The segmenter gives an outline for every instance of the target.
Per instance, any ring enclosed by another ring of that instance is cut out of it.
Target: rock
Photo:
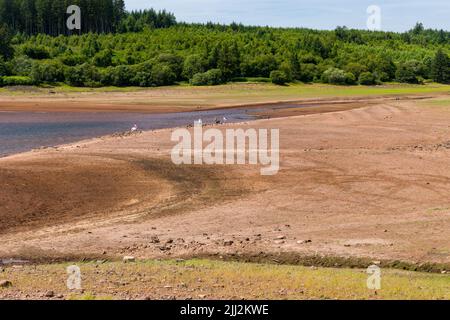
[[[123,258],[123,262],[126,263],[131,263],[136,261],[135,257],[131,256],[126,256]]]
[[[441,274],[446,274],[447,272],[448,271],[445,270],[441,271]]]
[[[174,243],[174,240],[172,239],[168,239],[166,242],[166,244],[170,244]]]
[[[12,286],[12,282],[7,280],[1,280],[0,283],[0,288],[7,288]]]
[[[232,246],[234,243],[235,242],[231,240],[227,240],[223,242],[223,245],[226,246]]]
[[[53,291],[48,291],[45,293],[45,297],[50,298],[54,297],[55,295]]]
[[[156,244],[160,243],[160,241],[158,237],[156,236],[152,236],[151,239],[151,243]]]
[[[202,295],[198,295],[198,298],[203,299],[204,299],[208,296],[206,295],[200,294]]]
[[[279,245],[286,243],[285,242],[284,240],[277,240],[273,242],[276,244]]]
[[[298,243],[296,244],[305,244],[310,243],[313,241],[311,240],[301,240],[296,242]]]
[[[277,240],[282,240],[286,239],[286,236],[282,235],[279,236],[274,239]]]

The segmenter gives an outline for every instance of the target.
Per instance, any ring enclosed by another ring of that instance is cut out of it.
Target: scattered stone
[[[152,235],[151,240],[150,242],[154,244],[156,244],[160,243],[160,241],[158,237],[157,236],[153,236]]]
[[[277,240],[273,242],[276,244],[279,245],[286,243],[285,242],[284,240]]]
[[[53,298],[55,295],[55,293],[54,292],[50,290],[51,291],[47,291],[45,294],[45,297],[49,298]]]
[[[278,264],[282,263],[281,262],[280,260],[275,259],[271,259],[272,261]]]
[[[446,274],[447,272],[448,271],[445,270],[441,271],[441,274]]]
[[[129,263],[136,262],[136,261],[135,257],[131,256],[126,256],[123,258],[123,262],[125,263]]]
[[[207,296],[208,295],[204,295],[202,294],[197,296],[201,299],[205,299]]]
[[[274,239],[278,240],[282,240],[286,239],[286,236],[282,235],[279,236]]]
[[[174,240],[172,239],[168,239],[166,242],[166,244],[170,244],[174,243]]]
[[[308,240],[310,239],[306,240],[301,240],[297,241],[297,244],[305,244],[312,243],[312,240]]]
[[[0,288],[7,288],[12,286],[12,282],[7,280],[1,280],[0,283]]]
[[[234,243],[235,242],[231,240],[227,240],[223,242],[223,245],[226,246],[232,246]]]

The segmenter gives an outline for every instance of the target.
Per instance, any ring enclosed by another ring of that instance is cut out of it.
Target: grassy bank
[[[141,92],[150,92],[157,93],[170,91],[182,95],[187,92],[200,95],[207,94],[219,98],[226,95],[232,98],[270,98],[281,99],[326,97],[389,95],[423,94],[432,93],[450,93],[450,85],[434,84],[419,85],[405,84],[386,84],[379,86],[338,86],[322,84],[292,84],[284,86],[279,86],[268,83],[232,83],[224,85],[214,86],[196,87],[185,85],[151,88],[129,87],[107,87],[93,88],[73,87],[65,85],[48,87],[8,87],[0,88],[0,94],[5,95],[36,95],[52,93],[78,93]]]
[[[280,86],[264,83],[234,83],[220,86],[200,87],[194,87],[185,85],[153,88],[142,88],[130,87],[126,88],[108,87],[91,89],[62,86],[49,88],[35,87],[12,87],[0,89],[0,110],[15,111],[45,111],[60,110],[66,108],[87,111],[91,110],[98,111],[120,110],[129,111],[156,111],[160,112],[189,111],[213,108],[277,102],[322,99],[334,99],[394,96],[405,95],[409,96],[416,95],[424,96],[431,95],[444,95],[450,93],[450,85],[429,84],[423,85],[389,84],[380,86],[335,86],[320,84],[292,84],[288,86]]]
[[[12,287],[0,289],[0,298],[16,297],[27,298],[45,298],[47,291],[53,291],[55,296],[61,299],[121,299],[125,298],[140,299],[146,298],[159,299],[175,298],[180,299],[450,299],[450,276],[445,274],[430,274],[386,269],[382,270],[382,288],[376,292],[367,288],[366,283],[368,275],[361,269],[312,268],[308,267],[212,261],[208,260],[190,260],[188,261],[145,261],[126,264],[119,262],[76,263],[81,268],[84,292],[70,292],[65,286],[67,277],[66,269],[70,264],[61,264],[29,266],[18,268],[6,268],[0,275],[0,280],[6,279],[12,282]]]

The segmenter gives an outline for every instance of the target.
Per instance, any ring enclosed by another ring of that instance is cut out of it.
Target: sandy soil
[[[0,257],[46,258],[91,256],[116,257],[132,255],[140,258],[210,256],[256,257],[269,254],[282,260],[284,256],[302,257],[315,255],[349,257],[367,257],[379,260],[399,260],[417,263],[450,263],[450,114],[448,109],[426,107],[414,101],[386,101],[356,109],[265,120],[229,126],[247,128],[280,128],[281,150],[281,172],[273,177],[259,176],[259,166],[174,166],[170,160],[170,130],[149,132],[127,137],[106,137],[62,147],[23,154],[0,159],[0,178],[4,187],[0,189]]]
[[[101,92],[94,91],[76,92],[66,92],[38,89],[34,94],[30,93],[30,87],[19,91],[15,94],[0,94],[0,112],[21,111],[48,112],[127,112],[150,113],[162,113],[196,111],[233,107],[258,107],[265,104],[271,105],[282,102],[289,102],[313,106],[330,107],[336,104],[335,108],[345,109],[345,104],[350,102],[361,101],[361,103],[400,99],[421,98],[447,94],[438,92],[431,94],[426,93],[406,94],[373,95],[368,96],[363,93],[346,96],[337,94],[327,95],[327,91],[336,87],[326,87],[321,91],[317,91],[321,86],[316,86],[311,89],[307,87],[301,87],[297,90],[295,86],[283,88],[258,84],[240,84],[214,87],[164,87],[125,92],[121,91]],[[293,115],[285,113],[281,116]]]

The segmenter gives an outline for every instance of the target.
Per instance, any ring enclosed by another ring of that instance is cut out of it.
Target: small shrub
[[[23,56],[14,57],[12,60],[8,61],[7,66],[10,72],[10,74],[21,76],[28,76],[31,72],[32,68],[34,64],[34,61],[26,56],[21,55]]]
[[[57,62],[51,61],[50,62],[40,63],[36,63],[33,67],[30,74],[31,78],[35,84],[46,83],[51,83],[64,81],[64,69],[63,65]]]
[[[345,73],[345,78],[346,84],[351,85],[355,85],[357,83],[356,78],[354,74],[350,72],[346,72],[348,73]]]
[[[289,80],[288,77],[285,72],[279,70],[275,70],[270,73],[270,76],[272,83],[279,85],[285,85],[288,81]]]
[[[359,78],[359,84],[364,85],[375,85],[376,83],[376,78],[372,73],[368,72],[362,72]]]
[[[157,64],[153,65],[151,71],[151,81],[153,86],[159,86],[170,85],[174,84],[177,78],[176,74],[170,66],[165,64],[161,64],[157,63]]]
[[[191,84],[195,86],[217,85],[223,83],[223,79],[221,70],[217,69],[212,69],[204,73],[198,73],[194,75],[191,81]]]
[[[81,65],[83,64],[85,59],[82,55],[76,54],[65,54],[59,58],[64,65],[69,66],[74,66]]]
[[[111,66],[113,57],[113,53],[112,50],[108,49],[107,50],[103,50],[94,55],[93,61],[94,65],[98,67],[106,67]]]
[[[83,65],[72,67],[66,68],[65,73],[65,80],[67,84],[74,86],[88,86],[88,84],[99,82],[101,78],[99,73],[97,69],[93,66],[89,64],[83,64]]]
[[[334,68],[329,68],[324,72],[322,76],[322,80],[324,83],[335,84],[339,85],[352,84],[356,81],[354,75],[351,73],[347,73],[344,71],[340,69]]]
[[[33,80],[29,77],[25,76],[6,76],[5,78],[4,76],[2,81],[4,86],[29,86],[34,84]]]
[[[39,60],[46,59],[50,58],[50,54],[48,49],[46,47],[42,46],[36,46],[28,45],[23,48],[23,53],[30,58],[33,59]]]

